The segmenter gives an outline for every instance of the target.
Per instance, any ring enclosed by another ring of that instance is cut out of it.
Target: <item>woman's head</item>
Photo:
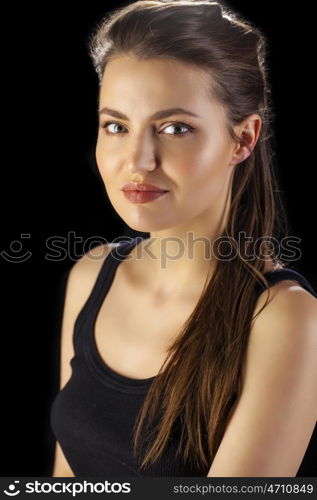
[[[106,107],[123,113],[129,120],[119,120],[108,114],[101,114],[96,151],[97,164],[111,202],[119,216],[132,228],[141,231],[157,231],[181,225],[195,230],[196,225],[203,230],[219,224],[221,216],[227,218],[228,204],[235,166],[246,160],[255,147],[262,127],[262,135],[266,134],[264,70],[261,57],[263,41],[260,35],[248,25],[227,19],[218,2],[165,2],[139,1],[125,7],[103,20],[91,42],[90,51],[99,79],[99,111]],[[130,181],[153,184],[168,190],[167,194],[149,203],[135,204],[126,199],[120,188]],[[199,117],[191,117],[180,114],[157,120],[148,119],[154,112],[177,107],[193,111]],[[252,172],[253,163],[252,158],[245,172],[245,180]],[[190,124],[194,129],[184,128],[181,123]],[[112,120],[120,123],[104,125]],[[167,128],[168,122],[175,122]]]
[[[97,163],[110,200],[116,211],[129,226],[140,231],[154,231],[181,226],[193,230],[199,228],[201,232],[208,231],[213,225],[217,225],[224,208],[235,165],[250,155],[247,147],[238,145],[228,133],[225,109],[211,93],[212,79],[210,71],[173,59],[164,58],[142,59],[130,53],[113,56],[105,67],[101,84],[99,100],[100,120],[96,152]],[[169,191],[165,196],[148,203],[134,203],[125,198],[121,189],[128,182],[149,183]],[[253,114],[246,118],[245,122],[236,126],[235,131],[243,129],[243,136],[252,150],[260,130],[260,115]],[[152,120],[150,116],[169,109],[185,109]],[[127,116],[118,120],[113,110]]]
[[[218,226],[220,216],[227,215],[229,196],[236,164],[245,171],[244,183],[251,174],[254,161],[250,158],[248,165],[241,165],[254,149],[262,131],[262,136],[267,134],[265,79],[262,56],[263,40],[259,32],[244,23],[235,22],[226,16],[217,2],[198,2],[192,1],[176,2],[138,1],[105,17],[91,41],[90,51],[99,79],[99,110],[107,107],[123,113],[129,120],[119,120],[108,114],[100,114],[96,156],[97,164],[110,200],[116,211],[129,226],[140,231],[155,231],[188,224],[188,229],[212,227],[212,222]],[[125,198],[120,188],[129,181],[150,183],[169,190],[168,194],[149,203],[135,204]],[[153,112],[176,107],[188,109],[200,116],[196,118],[180,114],[157,120],[149,120]],[[190,124],[194,129],[178,128],[176,122]],[[104,124],[116,120],[117,124],[109,124],[104,129]],[[173,126],[165,127],[169,122],[174,122]]]
[[[243,363],[256,300],[256,288],[259,280],[267,287],[268,283],[263,274],[265,260],[270,257],[282,266],[271,238],[286,234],[287,222],[275,175],[270,141],[271,123],[270,92],[265,64],[266,39],[259,30],[217,2],[181,1],[140,1],[118,8],[101,21],[89,42],[89,49],[100,83],[99,108],[108,107],[125,114],[125,119],[101,114],[100,123],[118,121],[120,125],[112,124],[99,129],[96,153],[97,162],[114,208],[131,227],[143,231],[163,230],[188,221],[212,221],[230,190],[230,202],[223,232],[237,248],[242,231],[254,247],[245,249],[249,259],[243,258],[238,247],[235,259],[226,260],[220,259],[194,310],[169,348],[167,358],[146,397],[135,430],[135,445],[147,444],[147,452],[141,467],[158,458],[168,444],[170,435],[176,422],[181,422],[180,444],[184,460],[193,459],[203,476],[207,472],[222,438],[234,403],[241,395]],[[171,191],[159,199],[143,206],[133,205],[122,197],[121,186],[130,181],[150,183]],[[151,121],[151,113],[176,106],[193,112],[200,117],[178,115]],[[189,122],[195,129],[192,133],[185,128],[175,129],[169,122]],[[255,251],[259,240],[260,252]]]

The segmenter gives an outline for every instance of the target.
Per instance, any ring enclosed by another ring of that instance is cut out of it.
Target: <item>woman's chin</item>
[[[155,211],[149,212],[151,211],[142,210],[139,205],[133,203],[129,210],[121,205],[116,204],[112,204],[113,208],[121,219],[132,229],[136,231],[143,232],[161,231],[169,229],[183,223],[183,217],[177,217],[176,214],[171,214],[170,210],[163,212]]]
[[[173,220],[170,218],[167,220],[163,220],[162,217],[157,217],[149,215],[149,214],[145,217],[142,216],[138,217],[132,217],[132,213],[128,214],[120,214],[120,216],[128,226],[132,229],[136,231],[143,232],[149,232],[163,231],[171,228],[177,226],[177,221]]]
[[[153,220],[153,222],[135,222],[129,221],[126,219],[124,219],[125,223],[132,229],[136,231],[142,232],[146,232],[151,233],[149,232],[159,231],[167,229],[172,226],[169,225],[155,224]]]

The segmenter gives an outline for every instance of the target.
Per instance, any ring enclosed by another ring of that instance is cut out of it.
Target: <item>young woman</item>
[[[72,268],[67,283],[61,342],[61,386],[51,410],[51,424],[57,440],[53,476],[257,476],[305,476],[304,455],[313,453],[312,439],[317,416],[317,295],[304,277],[280,260],[281,246],[272,248],[272,239],[279,241],[287,222],[278,190],[270,138],[272,112],[265,61],[266,39],[258,29],[215,1],[136,1],[112,12],[102,20],[89,40],[89,50],[101,84],[98,99],[99,129],[96,150],[97,164],[114,211],[133,229],[149,235],[100,246],[83,256]]]

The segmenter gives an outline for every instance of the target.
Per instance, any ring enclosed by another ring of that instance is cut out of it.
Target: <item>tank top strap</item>
[[[125,259],[136,244],[140,241],[140,237],[138,237],[114,243],[115,242],[110,243],[111,249],[101,266],[96,279],[89,295],[84,305],[80,311],[77,317],[74,325],[75,331],[79,330],[87,317],[96,315],[107,293],[114,278],[116,270],[120,262]]]
[[[106,295],[113,278],[116,270],[120,262],[125,259],[130,252],[140,239],[138,238],[130,238],[130,240],[126,240],[115,243],[110,243],[111,249],[104,261],[101,267],[96,280],[90,296],[95,299],[100,295]]]
[[[286,280],[291,280],[295,281],[315,297],[317,298],[317,293],[309,282],[302,274],[295,270],[290,268],[282,268],[264,273],[264,275],[268,281],[270,287],[281,281]],[[264,285],[258,281],[256,287],[256,292],[258,296],[266,289]]]

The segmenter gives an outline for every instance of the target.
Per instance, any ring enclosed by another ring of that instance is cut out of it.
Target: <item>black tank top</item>
[[[97,349],[94,338],[94,325],[96,317],[114,278],[117,266],[143,238],[137,237],[114,246],[102,265],[89,297],[77,317],[74,325],[73,336],[74,355],[70,362],[72,373],[70,378],[54,399],[50,411],[50,424],[56,439],[59,443],[75,477],[84,476],[135,477],[139,476],[206,477],[210,468],[198,468],[183,462],[181,455],[176,453],[179,437],[176,429],[166,449],[158,462],[140,471],[132,455],[132,431],[134,422],[148,390],[155,377],[144,379],[134,379],[126,377],[114,371],[103,361]],[[316,298],[317,295],[306,279],[296,271],[284,268],[265,274],[271,285],[286,279],[295,280]],[[306,467],[316,454],[317,424],[296,477],[311,476],[311,470]],[[262,289],[259,285],[257,293],[261,293]]]

